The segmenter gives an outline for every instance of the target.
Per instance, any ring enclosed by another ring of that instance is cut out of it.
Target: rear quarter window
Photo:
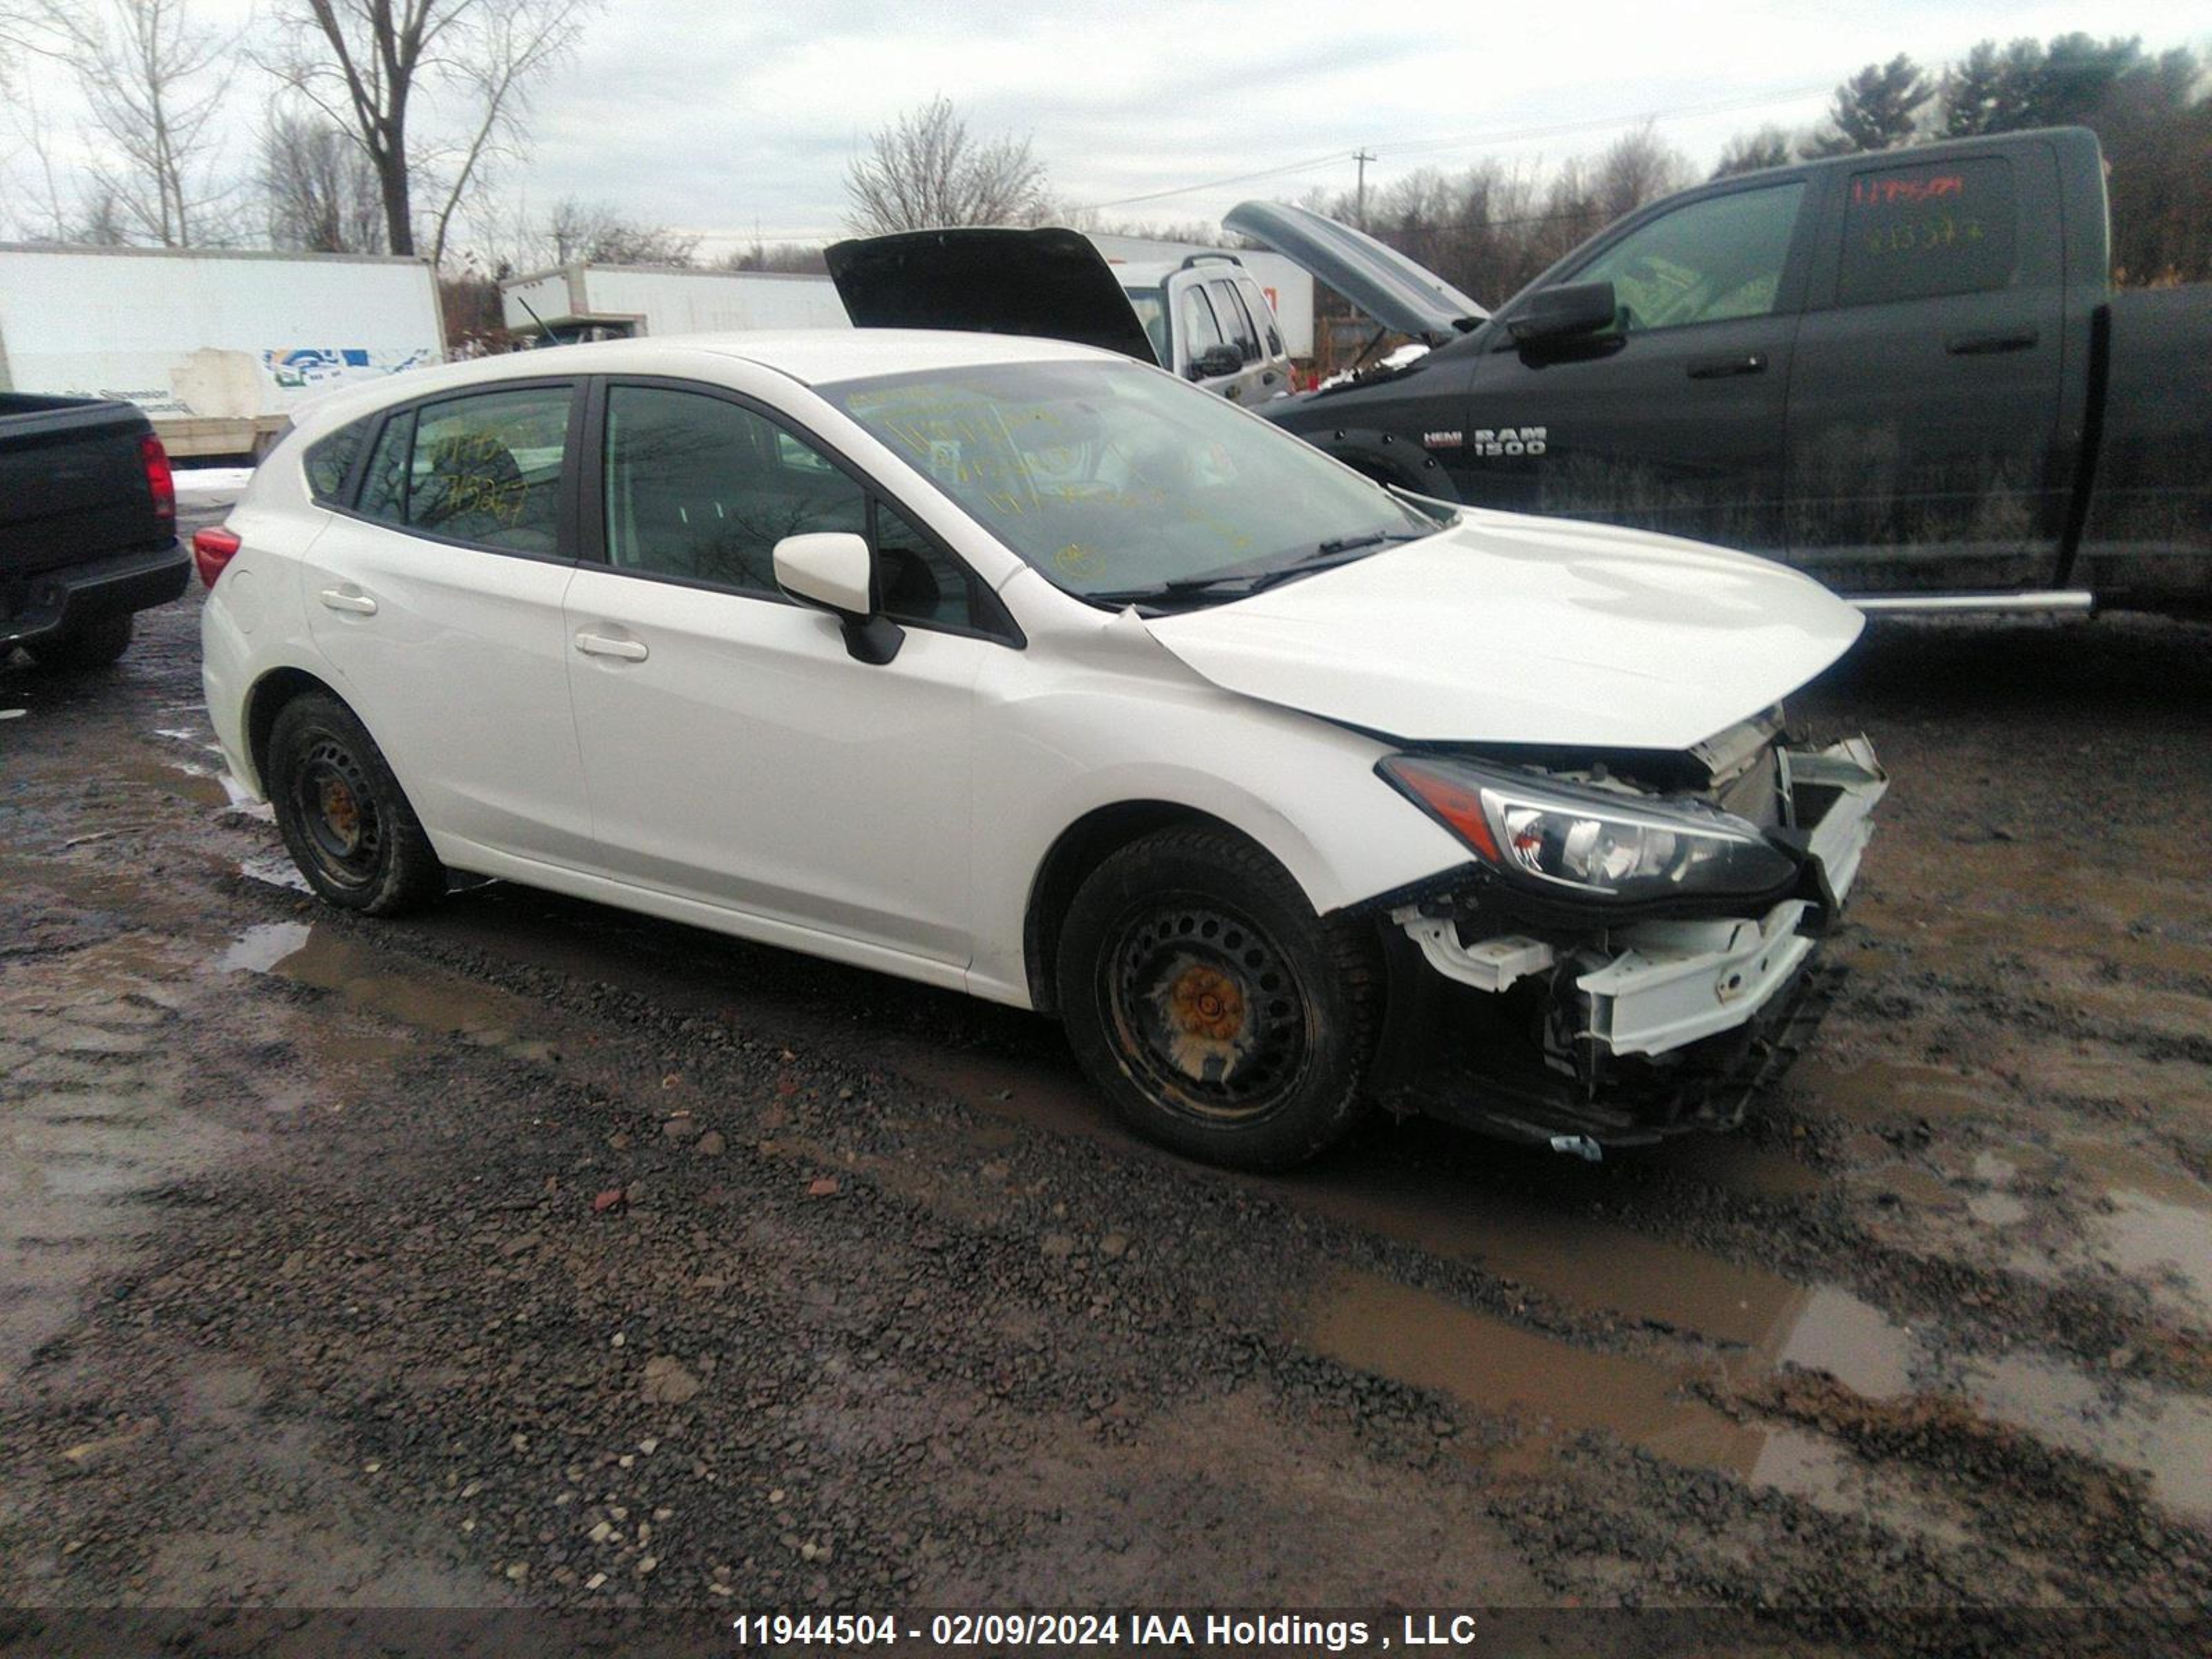
[[[1844,245],[1838,291],[1838,305],[1857,305],[1998,290],[2011,285],[2017,264],[2017,209],[2011,161],[2002,156],[1899,167],[1853,173],[1847,185]]]
[[[303,465],[312,499],[322,505],[344,505],[346,488],[362,449],[374,422],[374,416],[356,421],[317,441],[307,450]]]

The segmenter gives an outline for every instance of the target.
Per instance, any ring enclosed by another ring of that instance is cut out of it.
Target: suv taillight
[[[224,527],[212,526],[197,531],[191,540],[196,565],[204,584],[211,589],[223,569],[242,546],[241,538]]]
[[[176,496],[173,471],[164,447],[159,438],[149,434],[141,439],[140,447],[146,479],[150,492],[155,515],[158,522],[173,532],[176,516]]]

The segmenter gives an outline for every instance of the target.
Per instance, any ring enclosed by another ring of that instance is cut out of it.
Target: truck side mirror
[[[1541,289],[1530,295],[1505,322],[1510,336],[1516,344],[1524,346],[1565,341],[1601,332],[1614,325],[1618,305],[1613,283],[1603,281]]]

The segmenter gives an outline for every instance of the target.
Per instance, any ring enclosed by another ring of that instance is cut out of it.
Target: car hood
[[[1783,698],[1839,657],[1862,629],[1862,615],[1808,577],[1765,560],[1636,530],[1488,512],[1469,512],[1449,530],[1227,605],[1152,618],[1146,623],[1157,641],[1198,674],[1224,689],[1402,740],[1682,750]]]
[[[1489,314],[1479,302],[1402,254],[1361,232],[1304,209],[1280,203],[1254,201],[1240,204],[1224,217],[1224,228],[1259,241],[1291,259],[1389,329],[1438,346],[1472,329]]]
[[[1151,365],[1158,361],[1150,339],[1113,270],[1089,239],[1067,228],[965,228],[913,232],[840,241],[825,250],[829,272],[854,325],[865,328],[913,328],[988,332],[1054,338],[1107,349]]]

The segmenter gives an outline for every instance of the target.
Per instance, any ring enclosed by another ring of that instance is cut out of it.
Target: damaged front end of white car
[[[1855,879],[1887,780],[1864,737],[1820,748],[1789,746],[1778,708],[1679,755],[1625,754],[1576,763],[1552,757],[1431,746],[1389,757],[1377,771],[1470,850],[1467,865],[1364,905],[1382,921],[1393,959],[1389,1025],[1370,1089],[1394,1110],[1425,1113],[1595,1159],[1603,1147],[1647,1144],[1679,1133],[1735,1127],[1752,1098],[1788,1068],[1826,1007],[1838,970],[1815,959]]]

